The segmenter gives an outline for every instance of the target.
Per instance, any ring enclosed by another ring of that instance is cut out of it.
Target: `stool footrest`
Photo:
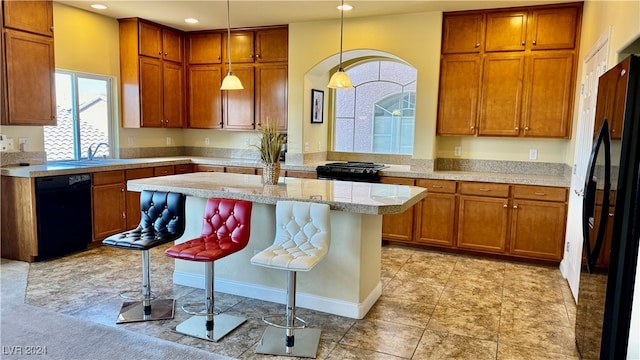
[[[206,307],[206,303],[188,303],[181,306],[181,309],[188,314],[196,316],[205,316],[209,315],[212,316],[220,314],[222,312],[220,308],[214,307],[214,313],[208,313]]]
[[[295,320],[301,323],[302,323],[302,325],[296,326],[294,321],[294,326],[281,325],[268,320],[270,318],[284,318],[283,322],[281,323],[286,323],[286,319],[284,315],[267,315],[262,317],[262,321],[268,325],[275,327],[279,329],[302,329],[306,328],[307,324],[305,320],[301,318],[296,316]]]
[[[150,298],[146,299],[142,296],[139,290],[126,290],[121,292],[120,291],[119,295],[122,299],[129,300],[138,301],[149,300],[153,300],[157,298],[157,295],[153,292],[151,292],[151,294]],[[128,294],[132,294],[133,295],[128,295]],[[133,294],[138,294],[136,295]]]

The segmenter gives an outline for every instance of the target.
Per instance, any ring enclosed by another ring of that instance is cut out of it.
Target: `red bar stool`
[[[250,235],[250,222],[252,206],[251,202],[240,200],[209,198],[205,208],[202,233],[200,237],[175,245],[165,251],[166,255],[173,258],[190,261],[205,262],[205,302],[197,304],[186,304],[181,307],[184,311],[194,316],[176,326],[176,332],[210,341],[217,341],[245,322],[245,318],[215,312],[214,301],[214,261],[222,258],[241,250],[247,245]],[[194,309],[200,306],[200,310]]]
[[[266,319],[270,317],[282,317],[282,315],[264,316],[263,321],[269,325],[265,331],[255,353],[316,358],[321,333],[320,329],[307,328],[307,322],[295,315],[296,271],[309,271],[324,258],[328,252],[330,243],[330,205],[292,201],[279,201],[276,205],[276,231],[274,243],[269,247],[254,256],[251,260],[251,264],[287,271],[287,290],[286,311],[284,315],[284,324],[278,324]]]

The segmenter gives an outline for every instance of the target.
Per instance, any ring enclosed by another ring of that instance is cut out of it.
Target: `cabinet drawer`
[[[298,178],[302,178],[315,179],[318,177],[317,176],[316,172],[309,171],[305,171],[287,170],[286,172],[286,176],[289,177]]]
[[[430,180],[418,179],[416,185],[416,186],[423,187],[428,189],[428,193],[456,193],[456,181],[438,180]]]
[[[95,186],[110,184],[123,183],[125,180],[125,174],[123,170],[116,170],[114,171],[109,171],[93,173],[92,176],[92,185]]]
[[[567,189],[558,187],[530,186],[522,185],[514,185],[514,198],[523,199],[528,199],[550,201],[555,201],[562,202],[566,201]]]
[[[243,167],[226,167],[226,172],[230,173],[249,174],[256,174],[256,170],[255,168]]]
[[[150,167],[146,168],[130,169],[126,170],[126,179],[128,180],[146,178],[153,177],[153,168]]]
[[[192,164],[182,164],[178,165],[175,165],[175,172],[176,174],[180,174],[191,173],[192,171]]]
[[[414,186],[415,182],[416,181],[412,178],[396,177],[381,177],[380,179],[381,183],[386,184],[405,185]]]
[[[474,182],[462,182],[460,185],[460,194],[471,195],[485,196],[500,197],[509,197],[509,185],[507,184],[488,183]]]
[[[159,166],[154,168],[154,176],[158,176],[171,175],[175,174],[175,169],[173,165],[169,165],[167,166]]]
[[[225,170],[224,166],[209,165],[201,164],[194,164],[193,167],[193,172],[224,172]]]

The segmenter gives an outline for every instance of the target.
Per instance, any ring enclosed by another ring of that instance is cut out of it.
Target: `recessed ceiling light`
[[[92,4],[91,7],[95,9],[102,10],[108,9],[106,8],[108,7],[102,4]]]
[[[338,6],[337,7],[338,10],[349,11],[353,9],[354,8],[350,5],[347,4]]]
[[[184,21],[190,24],[194,24],[200,22],[196,19],[194,18],[188,18],[184,19]]]

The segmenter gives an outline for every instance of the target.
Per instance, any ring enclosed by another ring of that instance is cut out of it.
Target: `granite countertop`
[[[0,174],[4,176],[23,177],[36,177],[96,172],[100,171],[117,170],[156,166],[187,164],[191,163],[226,166],[261,167],[260,160],[179,156],[178,157],[120,159],[92,160],[50,162],[45,164],[23,166],[13,165],[0,168]],[[408,165],[389,165],[380,171],[381,176],[408,177],[423,179],[428,179],[489,182],[564,187],[570,187],[570,177],[560,176],[536,175],[513,173],[495,172],[453,171],[426,171],[414,170]],[[282,170],[315,171],[316,167],[331,161],[318,161],[302,164],[289,164],[283,163]]]
[[[402,213],[423,199],[427,194],[427,190],[421,187],[411,186],[354,182],[312,179],[288,178],[280,178],[278,185],[263,185],[261,176],[218,172],[206,173],[200,172],[131,180],[127,184],[127,189],[131,191],[153,190],[178,192],[187,195],[205,198],[218,197],[237,199],[266,204],[274,204],[279,200],[294,200],[329,204],[331,209],[348,212],[377,215]]]

